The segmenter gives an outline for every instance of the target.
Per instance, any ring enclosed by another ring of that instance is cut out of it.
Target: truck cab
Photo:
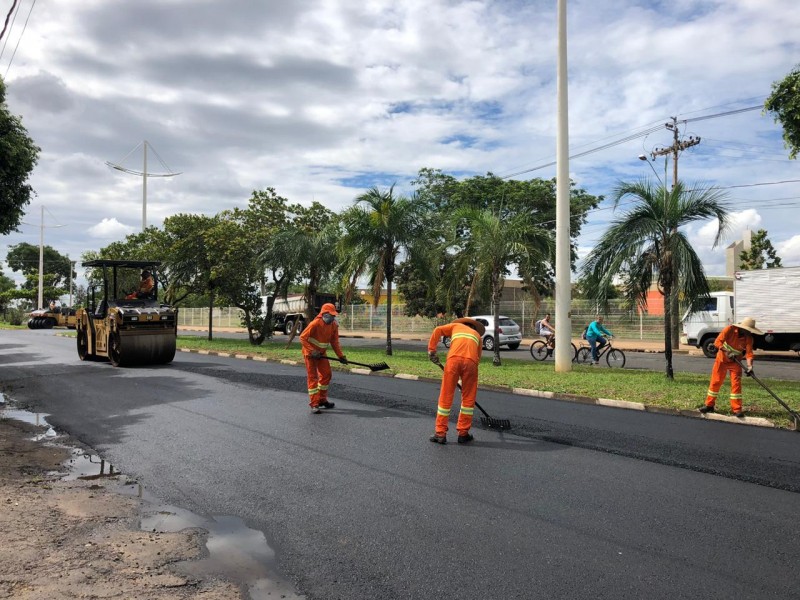
[[[714,345],[714,341],[724,327],[734,322],[734,293],[726,291],[712,292],[699,309],[693,312],[687,311],[683,319],[683,331],[682,342],[702,349],[705,356],[712,358],[716,355],[717,349]]]

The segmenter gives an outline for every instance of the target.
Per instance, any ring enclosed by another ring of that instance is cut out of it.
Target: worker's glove
[[[322,354],[320,351],[316,350],[315,350],[311,352],[310,357],[313,359],[318,359],[322,358]]]
[[[439,365],[441,364],[440,360],[436,351],[433,351],[428,353],[429,359],[432,363]]]
[[[744,370],[744,372],[747,377],[753,377],[754,374],[753,369],[752,367],[746,367]]]
[[[738,355],[734,352],[727,352],[727,355],[728,359],[733,360],[735,360],[736,359]]]
[[[347,355],[343,355],[339,357],[341,362],[341,363],[346,364],[349,362],[346,356]]]

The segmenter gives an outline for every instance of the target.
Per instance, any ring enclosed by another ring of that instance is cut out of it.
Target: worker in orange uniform
[[[716,400],[727,373],[730,372],[731,384],[730,401],[733,415],[739,418],[743,418],[741,381],[742,375],[742,367],[738,361],[745,357],[747,365],[746,373],[749,377],[752,373],[754,335],[763,335],[763,332],[755,327],[755,319],[747,317],[742,322],[724,327],[714,342],[718,350],[712,372],[711,380],[705,403],[699,410],[704,414],[714,412]]]
[[[450,338],[451,344],[449,349],[439,396],[434,435],[430,437],[430,442],[446,445],[449,417],[458,381],[461,380],[461,407],[457,423],[458,443],[462,444],[471,442],[474,438],[469,432],[471,427],[477,392],[478,370],[482,349],[482,337],[485,332],[485,326],[476,320],[465,317],[435,328],[428,343],[428,352],[430,360],[435,364],[441,364],[435,348],[442,337]]]
[[[342,352],[339,341],[338,327],[335,318],[338,313],[333,303],[326,303],[321,308],[320,312],[302,332],[300,338],[307,371],[309,402],[312,414],[319,414],[322,408],[329,409],[334,408],[335,404],[327,400],[329,384],[332,377],[331,367],[326,355],[327,349],[331,347],[341,361],[347,364],[346,356]]]
[[[141,279],[136,290],[127,295],[125,299],[144,299],[150,296],[154,288],[155,284],[152,274],[149,270],[143,270],[141,273]]]

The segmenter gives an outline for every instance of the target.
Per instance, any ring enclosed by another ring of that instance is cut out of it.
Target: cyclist
[[[589,343],[591,349],[592,361],[592,365],[599,364],[599,357],[598,350],[605,346],[607,342],[604,336],[613,337],[613,334],[603,326],[603,317],[598,315],[595,320],[590,323],[586,332],[586,339]]]
[[[551,314],[547,313],[544,318],[539,321],[539,334],[546,337],[546,344],[551,350],[554,348],[555,340],[555,329],[550,322]]]

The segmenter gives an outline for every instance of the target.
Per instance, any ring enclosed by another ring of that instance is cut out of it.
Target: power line
[[[17,0],[14,0],[12,5],[6,17],[2,31],[0,31],[0,39],[2,39],[6,32],[8,27],[9,20],[17,5]]]
[[[12,64],[18,48],[27,26],[30,17],[34,6],[35,6],[36,0],[33,0],[32,4],[27,17],[24,24],[23,29],[19,37],[13,53],[9,62],[4,78],[7,78],[11,65]]]
[[[13,28],[19,8],[17,4],[17,0],[14,0],[14,3],[11,8],[6,18],[3,33],[5,33],[9,18],[13,11],[14,15],[11,23],[11,27],[9,29],[9,37],[10,35],[10,29],[14,29]],[[9,38],[7,36],[6,39],[0,52],[0,60],[4,53],[7,42]],[[0,38],[2,38],[2,34],[0,34]],[[16,11],[14,10],[16,6]]]

